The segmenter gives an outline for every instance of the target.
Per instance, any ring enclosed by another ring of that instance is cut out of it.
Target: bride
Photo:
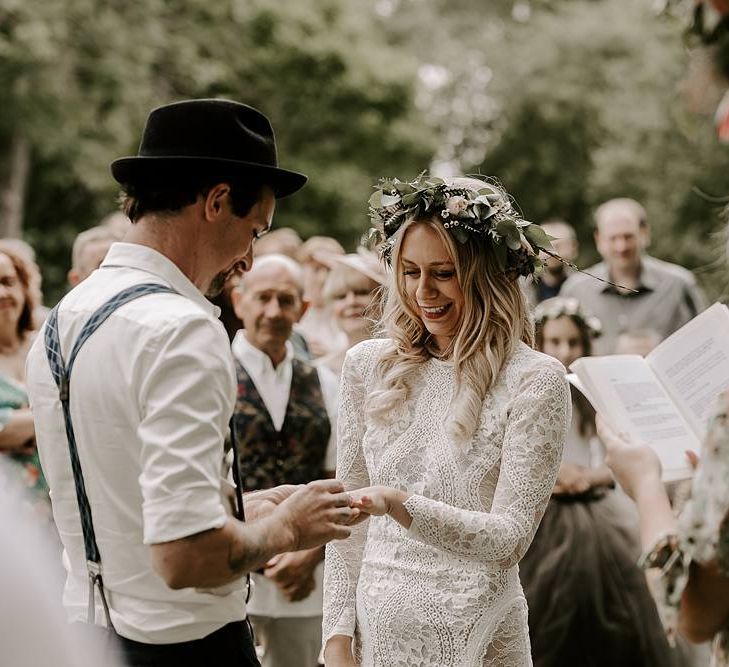
[[[532,349],[533,330],[518,277],[531,274],[539,266],[538,249],[550,246],[542,229],[521,219],[500,185],[464,177],[448,181],[422,176],[412,182],[384,181],[370,200],[371,215],[385,242],[383,253],[394,269],[381,324],[387,338],[364,341],[348,352],[341,377],[337,476],[346,484],[354,503],[373,518],[356,526],[349,540],[326,546],[324,625],[325,658],[327,667],[378,666],[531,666],[526,604],[519,580],[517,563],[525,553],[538,526],[555,481],[570,415],[570,396],[560,363]]]

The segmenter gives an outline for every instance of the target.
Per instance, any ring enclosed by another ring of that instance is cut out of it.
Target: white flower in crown
[[[593,316],[588,316],[586,319],[586,323],[588,327],[592,330],[592,335],[595,337],[599,337],[602,333],[602,326],[601,321],[597,318]]]
[[[580,303],[577,298],[570,297],[564,298],[564,310],[565,314],[570,315],[577,315],[581,314],[581,310]]]
[[[467,210],[470,202],[465,197],[458,195],[450,196],[446,203],[446,208],[452,217],[457,217]]]

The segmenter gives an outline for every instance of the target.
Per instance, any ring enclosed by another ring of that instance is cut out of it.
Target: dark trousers
[[[105,642],[108,650],[116,655],[119,663],[128,667],[204,667],[217,664],[227,664],[239,667],[261,667],[256,654],[251,632],[246,621],[231,622],[201,639],[171,644],[151,644],[138,642],[125,638],[101,628],[94,628],[95,640]]]

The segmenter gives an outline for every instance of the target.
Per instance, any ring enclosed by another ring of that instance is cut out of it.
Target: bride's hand
[[[389,513],[391,506],[391,500],[388,492],[391,490],[382,486],[372,486],[349,492],[352,499],[352,506],[371,516],[382,516]]]
[[[343,635],[335,635],[329,639],[324,648],[324,662],[326,667],[358,667],[358,666],[352,654],[351,643],[351,638]]]

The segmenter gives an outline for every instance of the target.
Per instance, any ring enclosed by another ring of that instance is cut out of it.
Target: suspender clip
[[[95,601],[95,588],[101,579],[101,564],[87,559],[88,583],[88,599],[87,622],[91,625],[95,625],[95,610],[96,606]]]

